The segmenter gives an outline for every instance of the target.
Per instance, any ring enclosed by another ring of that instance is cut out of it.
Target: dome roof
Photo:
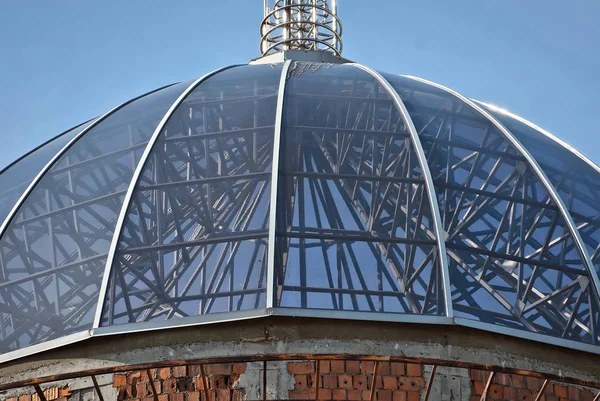
[[[527,121],[418,78],[379,73],[354,63],[286,62],[226,67],[194,81],[169,86],[139,97],[53,139],[6,168],[0,176],[0,361],[98,335],[278,315],[463,325],[544,342],[599,353],[600,175],[596,166],[559,141]]]

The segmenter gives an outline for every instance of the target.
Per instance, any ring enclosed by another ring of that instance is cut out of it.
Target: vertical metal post
[[[93,383],[95,391],[98,397],[99,401],[104,401],[104,399],[100,389],[96,378],[95,375],[91,375],[91,379]],[[154,387],[153,382],[152,384],[152,388],[154,393],[156,393]]]
[[[482,394],[480,400],[480,401],[484,401],[487,400],[487,395],[493,379],[495,373],[496,372],[492,371],[489,376]]]
[[[207,401],[209,400],[208,387],[208,382],[203,364],[201,364],[200,367],[203,386],[204,399]]]
[[[40,400],[41,401],[47,401],[46,397],[44,393],[41,389],[39,385],[40,384],[34,384],[33,386]]]
[[[153,381],[150,369],[146,369],[146,372],[148,376],[148,380],[153,394],[153,397],[154,401],[158,401],[158,393],[155,386],[154,381]]]
[[[267,399],[267,362],[265,359],[263,362],[263,401],[266,401]]]
[[[320,361],[316,359],[315,364],[315,400],[318,401],[319,399],[319,389],[320,369]]]
[[[540,389],[540,390],[535,399],[535,401],[540,401],[543,394],[549,382],[549,380],[547,379],[545,379]]]
[[[375,361],[374,367],[372,380],[371,383],[371,390],[369,400],[372,401],[373,401],[375,396],[375,392],[376,378],[378,373],[379,361]]]
[[[428,401],[429,399],[430,394],[432,386],[433,381],[435,377],[437,368],[437,365],[433,365],[432,368],[432,369],[428,382],[425,395],[423,401]]]

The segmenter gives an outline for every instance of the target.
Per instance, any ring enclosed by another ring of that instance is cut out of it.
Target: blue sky
[[[77,124],[106,111],[123,101],[160,86],[196,77],[224,65],[242,63],[258,56],[259,32],[263,0],[0,0],[0,117],[1,129],[0,168],[36,145]],[[471,97],[498,105],[529,119],[573,145],[596,162],[600,164],[600,23],[600,0],[402,0],[338,0],[344,31],[344,56],[382,71],[415,75],[441,83]]]

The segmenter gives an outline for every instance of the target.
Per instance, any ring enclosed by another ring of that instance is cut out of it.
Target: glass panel
[[[3,222],[23,193],[41,170],[69,141],[79,133],[90,125],[95,120],[91,120],[56,137],[8,167],[7,169],[0,174],[0,224]]]
[[[385,89],[368,73],[352,66],[294,63],[287,83],[281,148],[276,249],[276,305],[286,307],[419,314],[444,314],[441,268],[437,255],[436,239],[423,177],[405,122]]]
[[[456,316],[589,343],[598,343],[589,314],[597,314],[598,303],[590,282],[590,277],[564,219],[549,194],[525,159],[494,126],[475,110],[449,93],[410,79],[391,75],[385,75],[402,97],[419,133],[433,176],[445,231],[450,268],[453,304]]]
[[[558,192],[569,211],[578,229],[580,235],[594,264],[596,272],[600,275],[600,174],[598,170],[554,140],[532,127],[509,116],[488,109],[505,127],[509,129],[534,157]],[[600,322],[600,312],[596,311],[593,321]],[[597,298],[598,290],[592,293],[595,299]]]
[[[104,306],[102,325],[172,319],[183,317],[265,307],[266,259],[274,125],[281,66],[255,65],[228,69],[201,83],[177,109],[160,135],[151,153],[133,197],[120,239]]]
[[[156,125],[187,84],[180,84],[147,95],[122,108],[105,119],[75,142],[41,179],[19,210],[0,240],[0,352],[6,352],[91,328],[103,271],[116,220],[122,205],[122,201],[140,156]]]

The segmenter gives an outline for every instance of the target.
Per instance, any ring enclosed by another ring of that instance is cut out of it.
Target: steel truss
[[[223,69],[193,82],[143,97],[96,121],[64,147],[31,184],[4,224],[0,244],[0,352],[5,353],[88,329],[135,330],[136,324],[164,327],[196,317],[217,321],[258,312],[322,316],[414,321],[415,316],[444,324],[451,322],[579,348],[598,345],[600,248],[598,171],[588,166],[570,169],[554,166],[526,139],[537,135],[502,119],[510,131],[477,105],[441,87],[403,77],[382,75],[357,64],[335,65],[289,61],[278,65],[254,65]]]

